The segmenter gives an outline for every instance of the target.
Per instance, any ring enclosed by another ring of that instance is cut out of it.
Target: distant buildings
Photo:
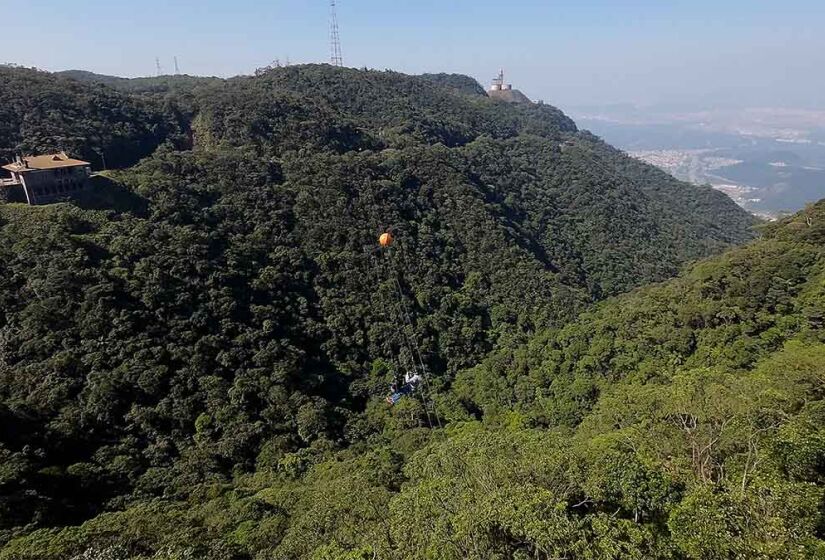
[[[91,173],[91,163],[71,158],[64,151],[56,154],[43,155],[18,158],[12,163],[1,167],[10,173],[11,177],[6,179],[0,179],[0,197],[9,201],[26,202],[31,205],[47,204],[64,200],[82,191],[88,186]]]
[[[488,92],[488,96],[492,98],[511,103],[521,103],[532,104],[531,100],[519,90],[513,89],[512,84],[506,84],[504,77],[504,71],[500,70],[499,75],[493,79],[492,84]]]

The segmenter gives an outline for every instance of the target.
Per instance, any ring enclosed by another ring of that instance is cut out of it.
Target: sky
[[[484,85],[503,67],[509,81],[535,100],[540,99],[563,108],[623,103],[696,107],[788,107],[825,108],[825,0],[387,0],[337,0],[344,65],[415,73],[450,72],[472,75]],[[0,10],[5,16],[0,61],[51,70],[80,69],[120,76],[156,75],[156,56],[165,72],[172,73],[176,56],[183,74],[229,76],[249,73],[278,59],[293,63],[328,62],[328,0],[71,0],[0,0]]]

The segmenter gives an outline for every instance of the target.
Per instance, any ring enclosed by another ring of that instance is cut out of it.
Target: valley
[[[685,182],[601,140],[553,105],[497,101],[470,77],[452,74],[421,75],[313,64],[276,67],[228,79],[173,76],[133,79],[0,66],[0,154],[18,175],[69,163],[92,171],[88,187],[70,198],[0,202],[0,560],[367,560],[527,558],[697,560],[732,558],[804,560],[825,555],[825,251],[825,201],[765,224],[713,187]],[[698,178],[710,172],[745,181],[747,160],[716,148],[674,161]]]

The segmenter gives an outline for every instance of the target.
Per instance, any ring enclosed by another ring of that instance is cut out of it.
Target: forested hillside
[[[183,147],[187,144],[182,116],[170,106],[164,108],[152,101],[122,94],[102,85],[94,84],[82,84],[70,79],[28,69],[0,66],[0,159],[5,163],[16,155],[46,153],[63,150],[100,166],[121,167],[130,165],[151,154],[162,142],[169,142],[178,147]]]
[[[703,315],[681,317],[674,335],[659,323],[670,316],[648,308],[648,292],[698,284],[696,270],[736,268],[724,259],[702,264],[674,283],[638,292],[587,311],[593,303],[675,275],[685,264],[752,239],[754,220],[721,193],[684,184],[609,147],[548,105],[514,106],[487,99],[467,78],[299,66],[229,80],[172,78],[170,85],[82,82],[28,70],[1,68],[0,95],[10,116],[0,138],[7,151],[65,149],[79,156],[102,149],[111,171],[96,179],[94,193],[74,203],[37,207],[0,203],[0,545],[0,558],[63,558],[109,547],[109,557],[309,558],[364,557],[517,557],[619,558],[623,549],[675,558],[693,558],[668,531],[671,509],[693,490],[689,472],[674,462],[673,479],[650,457],[630,458],[672,484],[633,510],[608,472],[590,474],[589,445],[618,437],[593,419],[615,383],[664,383],[683,368],[719,367],[735,377],[755,367],[804,330],[789,283],[759,281],[795,302],[753,311],[760,321],[775,320],[785,331],[736,329],[740,316],[726,310],[728,332]],[[410,340],[426,363],[442,429],[434,429],[419,400],[407,399],[391,410],[384,401],[389,384],[411,364]],[[741,258],[760,268],[759,249],[779,243],[776,254],[792,261],[801,250],[801,279],[820,264],[815,242],[790,236],[787,223]],[[605,339],[590,327],[615,320],[616,327],[648,333],[644,339]],[[811,508],[787,541],[814,548]],[[376,238],[389,228],[397,238],[393,248],[378,252]],[[748,357],[723,361],[722,339]],[[672,306],[706,303],[696,299],[673,297]],[[583,543],[599,537],[603,552],[588,550]],[[489,465],[482,482],[463,478]],[[634,325],[623,304],[642,314]],[[717,299],[732,299],[724,280]],[[807,499],[814,500],[817,481],[809,481]]]
[[[677,279],[610,300],[563,328],[539,333],[529,345],[501,352],[459,376],[454,389],[437,397],[447,430],[427,430],[420,403],[410,400],[391,410],[376,401],[355,424],[364,439],[343,450],[321,437],[304,450],[288,454],[269,444],[257,458],[254,473],[235,472],[231,479],[180,477],[162,498],[136,497],[121,512],[104,514],[76,528],[41,530],[8,543],[0,558],[66,558],[92,548],[83,558],[467,558],[516,557],[612,559],[819,558],[825,551],[822,540],[825,440],[823,411],[825,347],[825,204],[821,204],[766,231],[762,240],[696,265]],[[215,445],[212,421],[199,419],[190,469],[215,469],[205,450]],[[7,462],[6,474],[25,467],[21,458]],[[164,469],[155,469],[151,480],[162,480]],[[75,476],[88,471],[76,464]],[[125,457],[111,459],[126,467]]]
[[[183,75],[166,75],[154,77],[126,78],[98,74],[81,70],[70,70],[55,73],[56,76],[71,79],[75,81],[96,84],[102,84],[123,92],[150,95],[165,94],[171,91],[181,93],[211,82],[221,82],[221,78]]]

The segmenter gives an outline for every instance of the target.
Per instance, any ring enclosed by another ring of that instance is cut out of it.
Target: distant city
[[[741,206],[758,215],[771,219],[799,210],[809,203],[825,197],[825,111],[760,108],[756,109],[688,111],[618,105],[614,106],[566,108],[581,127],[589,130],[637,158],[663,169],[680,179],[697,184],[708,184],[727,194]]]

